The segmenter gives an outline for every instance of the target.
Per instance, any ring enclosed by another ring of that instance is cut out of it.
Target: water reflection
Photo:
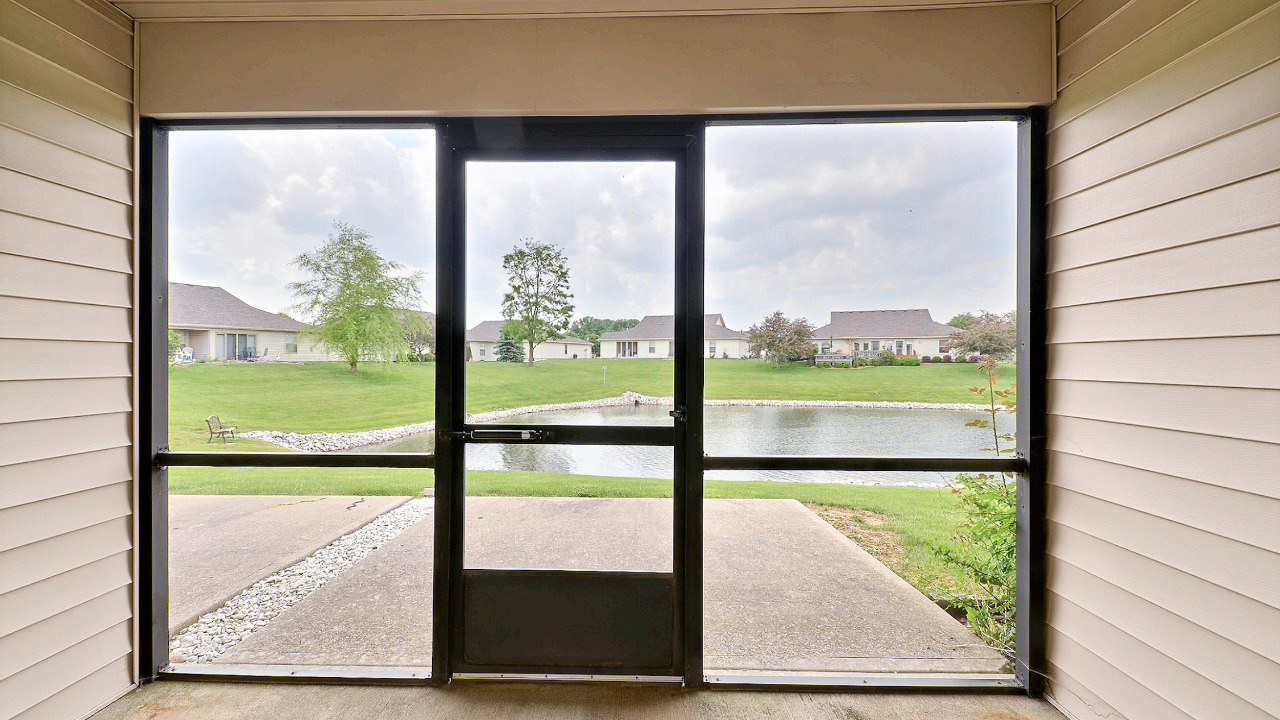
[[[977,411],[915,410],[896,408],[825,408],[765,406],[710,406],[705,409],[705,448],[707,455],[799,455],[993,457],[991,429],[965,426],[969,421],[986,417]],[[475,444],[467,447],[467,468],[478,470],[517,470],[627,477],[671,478],[674,467],[670,448],[600,446]],[[779,471],[707,471],[707,479],[743,479],[754,478],[807,482],[943,485],[954,476],[944,473]],[[506,421],[533,424],[586,424],[591,425],[656,424],[670,409],[662,406],[633,406],[545,412],[520,416]],[[431,452],[434,440],[429,433],[366,449],[387,452]],[[1014,418],[1010,415],[999,415],[1000,432],[1013,432]]]

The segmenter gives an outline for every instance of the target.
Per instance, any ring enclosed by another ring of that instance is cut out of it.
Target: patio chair
[[[227,440],[228,434],[233,440],[235,437],[236,426],[224,426],[217,415],[209,415],[206,420],[209,430],[209,438],[207,443],[211,443],[215,437],[223,438],[224,444]]]

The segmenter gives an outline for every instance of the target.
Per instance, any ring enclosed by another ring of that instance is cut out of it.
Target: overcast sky
[[[1016,129],[1012,122],[716,127],[707,130],[707,311],[723,313],[730,327],[743,330],[777,308],[822,326],[832,310],[928,308],[940,322],[962,311],[1007,311],[1015,306]],[[323,244],[335,219],[365,229],[385,257],[426,273],[424,309],[434,310],[434,134],[428,130],[175,131],[171,137],[170,276],[172,281],[220,286],[256,307],[281,312],[293,302],[284,285],[300,277],[290,260]],[[567,256],[577,316],[630,317],[673,312],[674,167],[666,163],[484,163],[467,166],[468,324],[499,317],[505,283],[500,258],[524,237],[558,245]]]

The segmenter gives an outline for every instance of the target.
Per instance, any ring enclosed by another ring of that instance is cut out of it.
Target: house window
[[[708,345],[709,351],[709,356],[715,356],[716,352],[716,346],[715,341],[709,341]]]
[[[479,356],[483,357],[484,356],[486,355],[486,350],[484,346],[480,346],[479,351]]]
[[[896,354],[903,355],[904,341],[900,340],[896,340]]]
[[[871,341],[871,351],[876,352],[880,351],[880,341]]]
[[[566,355],[568,354],[568,347],[566,343],[563,347],[564,352],[562,353]]]
[[[286,341],[285,352],[291,354],[296,354],[298,351],[297,335],[288,335]]]
[[[649,354],[655,354],[656,350],[656,341],[652,340],[648,342],[648,350]]]

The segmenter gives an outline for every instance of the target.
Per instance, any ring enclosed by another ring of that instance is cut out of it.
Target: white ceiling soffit
[[[616,0],[116,0],[113,4],[138,20],[196,20],[360,18],[417,18],[432,19],[583,17],[719,14],[748,14],[923,9],[945,7],[975,7],[1001,5],[1049,4],[1052,0],[627,0],[623,2]]]

